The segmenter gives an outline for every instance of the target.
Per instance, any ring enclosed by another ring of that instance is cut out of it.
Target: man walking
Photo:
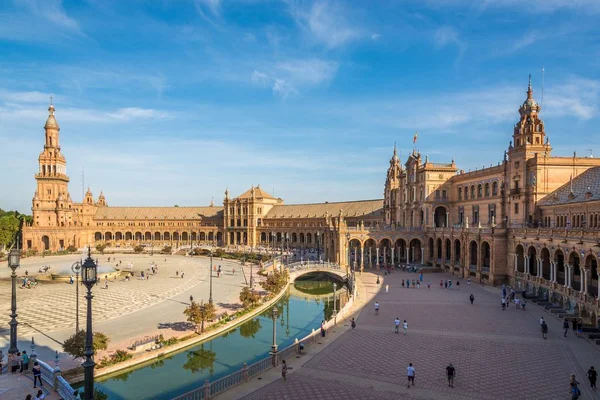
[[[594,390],[598,389],[597,388],[596,385],[597,375],[597,371],[593,368],[595,367],[591,366],[587,373],[587,376],[589,380],[591,389]]]
[[[548,327],[545,321],[544,320],[541,326],[542,334],[544,339],[547,339]]]
[[[395,328],[395,333],[397,334],[399,333],[400,321],[398,317],[397,317],[394,322]]]
[[[408,334],[407,333],[408,325],[406,320],[403,321],[403,325],[404,335]]]
[[[472,294],[470,294],[469,299],[471,303],[472,305],[474,301],[474,295]]]
[[[355,331],[356,325],[355,318],[352,318],[351,321],[351,327],[353,332]]]
[[[564,333],[564,337],[567,337],[567,333],[569,329],[569,324],[567,319],[565,317],[563,324]]]
[[[378,315],[379,309],[379,304],[376,300],[374,307],[375,307],[375,314]]]
[[[407,368],[407,377],[408,379],[407,388],[409,388],[412,382],[412,386],[414,386],[415,372],[415,370],[411,362]]]
[[[454,385],[455,369],[452,364],[451,362],[446,368],[447,375],[448,381],[448,386],[450,387],[454,387]]]

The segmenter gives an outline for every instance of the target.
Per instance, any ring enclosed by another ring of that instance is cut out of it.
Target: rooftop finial
[[[528,99],[532,98],[532,89],[531,78],[531,74],[529,74],[528,87],[527,96],[528,94]]]

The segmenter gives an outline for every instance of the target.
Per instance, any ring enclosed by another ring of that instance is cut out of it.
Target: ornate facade
[[[207,244],[318,248],[323,258],[360,269],[407,262],[436,265],[454,274],[495,284],[508,281],[580,304],[586,304],[598,312],[598,266],[600,246],[600,160],[589,157],[555,157],[530,83],[509,145],[498,164],[467,172],[458,169],[454,160],[447,164],[434,163],[414,149],[403,164],[394,150],[387,173],[382,200],[286,205],[282,199],[273,197],[258,186],[232,198],[226,189],[222,206],[190,207],[111,207],[102,194],[95,200],[89,189],[82,203],[73,202],[69,194],[65,160],[59,145],[59,127],[51,104],[45,128],[46,141],[39,159],[39,172],[35,175],[37,189],[32,202],[33,224],[25,228],[23,238],[26,249],[55,250],[72,245],[78,247],[108,241],[114,246],[130,246],[135,244],[174,245]]]

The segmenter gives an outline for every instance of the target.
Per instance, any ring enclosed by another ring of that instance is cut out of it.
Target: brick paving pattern
[[[575,373],[582,384],[583,398],[600,398],[599,394],[589,391],[584,375],[590,365],[600,368],[600,350],[585,340],[573,337],[563,338],[560,321],[531,303],[525,312],[512,308],[506,311],[501,310],[499,289],[461,282],[460,289],[440,289],[438,280],[456,278],[440,274],[425,275],[425,281],[431,275],[432,288],[408,289],[400,287],[401,278],[416,278],[415,274],[397,272],[385,278],[385,283],[390,285],[390,292],[386,295],[383,289],[373,298],[381,303],[379,315],[375,315],[372,304],[365,306],[357,320],[356,332],[347,331],[300,368],[289,372],[287,383],[279,380],[247,395],[244,399],[480,399],[570,399],[568,382],[570,373]],[[416,387],[406,388],[406,368],[411,361],[416,369]],[[456,369],[455,389],[448,387],[444,369],[451,361]],[[395,334],[393,322],[396,317],[407,320],[409,327],[407,335]],[[549,326],[548,340],[542,340],[539,325],[539,316],[544,316]],[[468,299],[470,292],[475,295],[475,304],[471,305]]]

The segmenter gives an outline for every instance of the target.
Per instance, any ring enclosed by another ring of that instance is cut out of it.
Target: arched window
[[[477,197],[480,198],[482,197],[482,186],[480,183],[477,187]]]
[[[475,187],[473,184],[471,187],[471,199],[475,199]]]
[[[492,196],[497,196],[498,194],[498,182],[496,181],[492,183]]]
[[[458,188],[458,200],[462,200],[462,188]]]
[[[490,195],[490,187],[489,183],[486,183],[484,187],[484,195],[485,197],[489,197]]]

